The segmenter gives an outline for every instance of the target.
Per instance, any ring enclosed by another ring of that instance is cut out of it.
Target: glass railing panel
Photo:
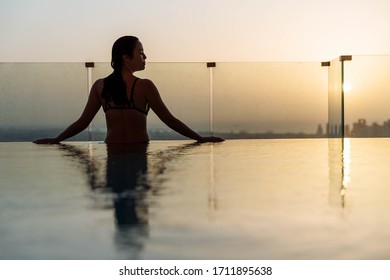
[[[173,115],[180,119],[196,131],[207,132],[209,125],[209,73],[205,63],[147,63],[144,71],[136,72],[135,75],[141,78],[146,78],[152,80],[157,87],[163,100]],[[181,136],[173,132],[164,124],[160,120],[151,109],[148,118],[148,128],[151,139],[176,138]],[[108,76],[113,71],[109,63],[96,63],[93,72],[93,80]],[[94,130],[103,130],[105,126],[104,117],[104,113],[100,112],[94,122]]]
[[[390,131],[390,56],[353,56],[352,61],[345,63],[345,123],[349,126],[348,135],[352,137],[390,137]]]
[[[205,63],[147,63],[145,71],[137,72],[136,75],[142,78],[146,78],[152,80],[157,87],[163,100],[173,115],[174,115],[195,130],[201,132],[208,132],[210,115],[209,112],[209,71]],[[148,127],[151,138],[164,137],[160,132],[171,131],[158,118],[151,110],[148,119]]]
[[[318,62],[296,63],[258,63],[218,63],[214,69],[214,123],[215,131],[243,137],[273,137],[277,134],[293,136],[309,136],[324,135],[327,121],[327,73]]]
[[[36,138],[53,136],[77,118],[86,104],[87,81],[86,70],[84,63],[0,63],[0,126],[1,132],[0,141],[30,141]],[[81,134],[78,139],[85,139],[86,134]]]
[[[151,79],[156,85],[163,99],[173,114],[196,130],[208,134],[210,127],[210,71],[212,71],[213,89],[213,125],[215,133],[236,133],[240,132],[265,133],[272,131],[276,133],[304,133],[312,135],[321,130],[317,127],[326,125],[327,119],[327,93],[326,88],[327,74],[317,63],[217,63],[215,68],[207,68],[206,63],[148,63],[145,70],[136,73],[139,77]],[[1,82],[0,127],[16,129],[20,128],[34,130],[35,134],[26,139],[19,136],[18,141],[41,137],[54,136],[55,133],[42,132],[42,129],[52,129],[57,133],[79,117],[85,105],[88,95],[88,84],[111,73],[110,63],[95,63],[93,68],[88,70],[83,63],[0,63]],[[179,137],[163,124],[151,110],[148,122],[148,127],[152,139]],[[92,134],[88,135],[87,130],[74,140],[92,140],[104,140],[105,128],[104,114],[101,110],[95,118],[91,127]]]
[[[332,138],[342,137],[342,126],[343,128],[342,119],[342,114],[343,110],[342,105],[342,63],[339,58],[331,60],[328,72],[328,132],[328,136]]]

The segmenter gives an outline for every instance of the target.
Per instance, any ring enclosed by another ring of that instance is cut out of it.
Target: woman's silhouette
[[[112,54],[111,65],[113,69],[113,73],[103,79],[97,80],[92,87],[87,103],[83,112],[77,120],[55,138],[47,138],[36,140],[35,143],[40,144],[56,144],[77,134],[86,129],[98,111],[102,106],[105,113],[107,129],[107,133],[105,141],[107,144],[122,143],[146,143],[150,140],[147,131],[147,115],[150,108],[154,111],[159,118],[169,127],[179,133],[198,142],[219,142],[224,140],[217,137],[203,137],[194,131],[178,119],[173,116],[164,103],[156,87],[153,82],[147,79],[140,79],[133,75],[135,72],[144,70],[146,57],[141,42],[135,36],[123,36],[114,43],[112,50]]]

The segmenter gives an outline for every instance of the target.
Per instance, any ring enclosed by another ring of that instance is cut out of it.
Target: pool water
[[[358,139],[347,139],[230,140],[222,143],[197,145],[189,141],[152,141],[148,146],[111,148],[102,143],[68,142],[63,145],[37,145],[30,143],[0,143],[0,259],[390,259],[390,219],[387,214],[390,210],[390,138]]]

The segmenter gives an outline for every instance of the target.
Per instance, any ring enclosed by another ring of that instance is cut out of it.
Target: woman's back
[[[98,81],[98,95],[105,113],[107,128],[107,134],[105,142],[108,143],[133,143],[146,142],[149,140],[147,130],[147,115],[149,110],[149,106],[145,95],[145,88],[143,85],[143,80],[136,78],[132,81],[130,81],[126,88],[126,96],[127,102],[124,104],[118,105],[114,102],[103,97],[102,94],[104,86],[104,80],[102,79]]]

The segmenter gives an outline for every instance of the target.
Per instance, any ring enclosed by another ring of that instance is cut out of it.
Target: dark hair
[[[112,48],[111,65],[115,72],[116,71],[120,71],[122,66],[122,59],[123,55],[128,55],[133,58],[133,52],[139,39],[137,37],[131,36],[123,36],[116,40]]]
[[[122,69],[123,55],[128,55],[133,58],[133,52],[139,40],[137,37],[131,36],[123,36],[115,41],[112,48],[111,65],[113,69],[113,73],[108,76],[104,79],[104,86],[102,92],[102,97],[108,102],[113,101],[117,105],[126,105],[128,101],[126,94],[126,86],[123,80],[121,71]]]

